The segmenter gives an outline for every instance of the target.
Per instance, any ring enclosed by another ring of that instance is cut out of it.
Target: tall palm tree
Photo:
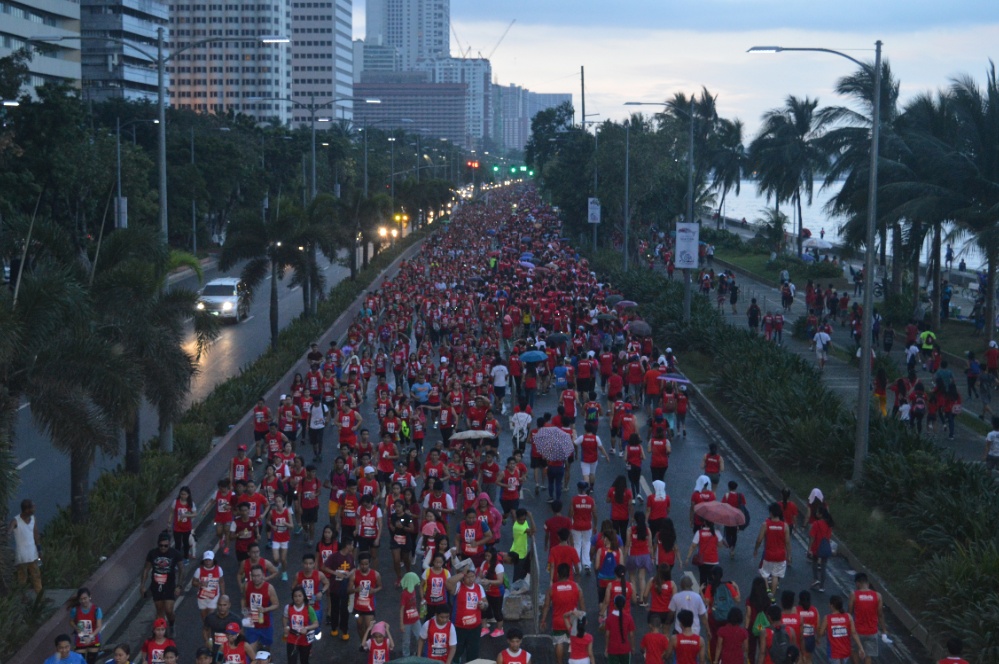
[[[956,218],[974,233],[977,245],[982,249],[987,261],[987,278],[985,298],[988,335],[990,340],[994,339],[996,307],[996,274],[999,267],[999,81],[994,63],[989,63],[984,90],[968,75],[953,80],[950,90],[953,101],[953,107],[959,121],[957,137],[955,167],[960,178],[960,190],[964,204],[955,211]]]
[[[826,107],[818,113],[828,129],[819,142],[832,159],[823,185],[829,187],[842,179],[843,184],[828,205],[828,211],[845,219],[841,233],[849,246],[857,247],[866,241],[867,208],[871,144],[870,131],[873,112],[874,68],[872,62],[837,81],[837,93],[854,102],[860,110],[845,106]],[[890,184],[895,176],[890,164],[898,161],[904,148],[894,129],[898,116],[899,81],[893,76],[889,61],[883,60],[881,73],[880,134],[878,176],[879,188]],[[887,231],[892,230],[893,256],[902,256],[902,224],[900,219],[888,219],[880,202],[876,222],[881,241],[881,265],[886,263]],[[890,293],[897,294],[901,287],[901,271],[904,265],[902,260],[893,260]]]
[[[264,220],[254,212],[245,212],[235,218],[229,229],[219,257],[219,269],[225,271],[242,261],[246,261],[240,274],[247,289],[246,299],[252,302],[262,282],[270,275],[270,301],[269,306],[271,347],[275,349],[279,332],[278,281],[283,278],[288,265],[297,260],[297,246],[289,241],[292,236],[292,225],[281,214],[281,202],[280,197],[274,209],[274,220]]]
[[[349,238],[342,233],[343,225],[340,221],[341,209],[338,200],[329,194],[321,194],[314,199],[306,209],[292,208],[288,211],[289,234],[287,240],[291,245],[302,248],[296,253],[292,252],[290,261],[295,270],[289,286],[302,286],[303,294],[303,312],[307,317],[315,314],[319,298],[325,287],[325,279],[318,267],[317,251],[321,252],[330,262],[336,260],[337,251],[346,245]]]
[[[824,123],[820,115],[815,112],[819,101],[788,95],[784,107],[767,111],[763,117],[763,126],[750,147],[750,158],[759,175],[758,189],[765,194],[768,202],[772,196],[778,203],[789,200],[796,206],[798,217],[798,237],[797,242],[798,256],[802,254],[803,230],[802,197],[807,197],[808,205],[812,203],[815,178],[827,169],[829,162],[826,151],[818,144],[824,130]]]
[[[178,286],[167,287],[166,279],[172,271],[180,267],[192,268],[200,277],[200,266],[195,257],[184,252],[170,251],[160,240],[154,228],[136,227],[117,231],[102,240],[91,267],[92,276],[91,293],[102,333],[109,342],[119,346],[140,372],[134,388],[158,409],[161,449],[172,451],[171,423],[179,416],[200,356],[219,335],[218,321],[207,312],[196,310],[198,292]],[[137,474],[140,464],[139,411],[135,410],[126,428],[125,469]],[[195,339],[194,353],[184,349],[187,318],[193,318]]]
[[[742,174],[748,163],[748,157],[743,142],[743,123],[740,119],[730,120],[723,118],[719,118],[715,132],[716,142],[709,156],[710,164],[713,173],[712,188],[721,192],[721,196],[717,212],[718,228],[722,228],[722,220],[721,216],[726,197],[729,191],[734,189],[736,197],[740,194]]]

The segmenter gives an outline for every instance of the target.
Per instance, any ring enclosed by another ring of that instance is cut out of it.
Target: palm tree
[[[731,120],[719,118],[715,133],[715,145],[709,156],[710,165],[713,171],[712,188],[721,192],[721,197],[718,207],[718,228],[722,228],[722,220],[721,216],[727,194],[733,188],[737,197],[740,193],[741,183],[741,176],[748,163],[748,158],[743,142],[743,123],[740,119]]]
[[[282,202],[279,197],[272,221],[265,221],[255,213],[245,212],[234,220],[227,234],[219,259],[219,269],[225,271],[242,261],[246,261],[241,272],[241,277],[247,290],[246,296],[249,302],[253,300],[261,283],[270,275],[270,303],[269,307],[271,342],[271,347],[276,349],[279,330],[278,281],[283,278],[288,265],[297,260],[297,246],[291,243],[292,225],[280,215]]]
[[[179,416],[200,356],[219,335],[218,321],[207,312],[196,310],[198,292],[180,287],[167,287],[166,280],[172,271],[181,267],[191,268],[200,276],[200,266],[196,258],[188,253],[168,250],[154,230],[146,226],[119,230],[102,240],[92,266],[91,293],[103,337],[120,348],[140,372],[134,388],[158,410],[161,449],[172,452],[172,422]],[[125,470],[138,474],[140,462],[139,412],[136,408],[126,428]],[[194,320],[195,348],[191,353],[183,347],[188,317]]]
[[[789,200],[796,206],[798,215],[798,237],[797,242],[798,256],[802,254],[803,236],[802,196],[807,196],[807,202],[811,206],[815,177],[827,169],[829,161],[826,153],[820,146],[818,139],[823,135],[824,123],[820,115],[815,112],[819,102],[808,98],[801,99],[789,94],[783,108],[773,109],[764,114],[762,128],[750,147],[751,160],[759,175],[758,189],[765,194],[768,202],[773,195],[779,208],[780,202]]]
[[[987,262],[987,279],[985,296],[988,336],[991,341],[994,337],[996,306],[996,274],[999,267],[999,81],[993,62],[987,71],[984,90],[968,75],[953,80],[950,91],[953,101],[953,107],[959,121],[954,165],[964,204],[955,211],[955,217],[975,234],[975,241],[983,251]]]
[[[341,210],[338,200],[329,194],[321,194],[315,198],[305,210],[298,208],[290,208],[288,222],[290,226],[287,241],[293,246],[302,248],[296,253],[291,253],[291,263],[294,268],[294,275],[289,285],[293,287],[300,285],[303,290],[303,312],[306,317],[315,314],[318,301],[325,288],[325,281],[316,261],[316,250],[320,251],[329,261],[336,260],[337,251],[348,243],[349,239],[343,232],[343,224],[339,222]]]
[[[826,107],[819,112],[822,122],[829,128],[820,140],[820,145],[831,156],[831,163],[826,173],[824,187],[843,179],[840,191],[830,200],[829,211],[846,219],[840,232],[849,246],[857,247],[866,241],[867,205],[870,162],[870,130],[873,111],[874,67],[871,63],[838,80],[837,93],[852,100],[860,107],[860,111],[844,106]],[[889,62],[884,60],[881,73],[880,136],[878,176],[879,188],[892,183],[895,173],[890,166],[899,160],[904,147],[894,131],[899,114],[898,103],[899,83],[892,73]],[[876,221],[881,239],[881,265],[886,263],[887,229],[892,228],[893,257],[901,258],[903,241],[901,219],[888,219],[880,202]],[[901,270],[905,262],[893,259],[890,293],[897,294],[901,286]]]

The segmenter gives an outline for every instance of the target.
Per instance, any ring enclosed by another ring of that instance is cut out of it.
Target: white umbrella
[[[469,439],[492,438],[496,437],[493,433],[484,430],[466,430],[452,435],[449,440],[464,440]]]
[[[806,239],[803,243],[803,247],[808,248],[812,248],[824,250],[832,249],[834,245],[828,241],[824,240],[824,239],[812,237],[813,238]]]

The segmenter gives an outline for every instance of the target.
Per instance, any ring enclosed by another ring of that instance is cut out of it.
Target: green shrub
[[[843,269],[841,265],[825,262],[805,262],[794,256],[787,254],[782,254],[767,263],[768,268],[778,273],[786,268],[795,280],[810,280],[838,278],[843,276]]]
[[[745,243],[739,234],[724,229],[718,230],[702,225],[700,232],[700,239],[713,245],[717,248],[722,248],[736,250],[743,250],[745,247]]]

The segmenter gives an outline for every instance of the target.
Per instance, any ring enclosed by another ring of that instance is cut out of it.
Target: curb
[[[931,637],[929,632],[909,610],[906,605],[887,589],[887,584],[878,574],[868,569],[840,538],[834,536],[837,546],[837,555],[845,558],[855,570],[864,570],[877,586],[887,607],[931,655],[939,654],[939,645]],[[704,393],[698,385],[691,383],[692,391],[702,412],[726,433],[739,449],[762,473],[771,484],[777,487],[784,487],[785,483],[771,466],[742,435],[736,427],[724,416]],[[798,498],[793,498],[802,514],[807,513],[807,504]]]
[[[101,596],[101,605],[109,608],[102,632],[114,636],[142,601],[137,583],[151,542],[167,523],[177,489],[175,488],[101,566],[82,584]],[[227,472],[230,459],[239,440],[252,439],[252,412],[248,411],[176,486],[190,485],[193,496],[202,498],[200,505],[210,504],[217,480]],[[51,655],[53,638],[66,631],[66,614],[57,606],[53,614],[20,649],[12,658],[12,662],[41,662]],[[317,340],[321,347],[333,338],[345,334],[359,302],[363,300],[365,293],[361,293]],[[416,242],[402,253],[374,279],[365,291],[377,289],[385,278],[396,271],[400,262],[411,259],[427,239],[426,237]],[[304,353],[277,383],[264,394],[267,399],[274,399],[307,362]],[[195,531],[209,519],[211,510],[204,510],[195,521]]]

